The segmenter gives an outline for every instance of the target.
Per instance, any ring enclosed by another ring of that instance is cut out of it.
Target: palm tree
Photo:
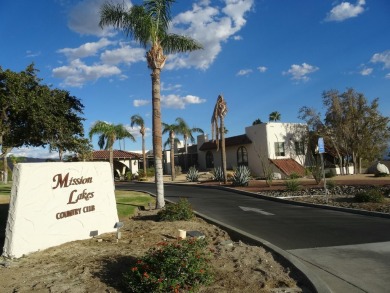
[[[130,138],[133,142],[135,139],[131,133],[121,124],[114,125],[103,121],[96,121],[92,126],[89,132],[89,138],[92,139],[93,134],[100,134],[98,142],[100,149],[104,148],[109,150],[109,159],[112,171],[113,177],[114,175],[113,152],[113,146],[116,140],[126,138]]]
[[[140,127],[140,133],[142,137],[142,146],[143,164],[143,177],[147,178],[146,167],[146,161],[145,142],[145,132],[146,132],[144,120],[140,115],[136,114],[136,115],[131,116],[130,121],[131,119],[131,126],[132,128],[135,124],[136,125]]]
[[[134,5],[127,9],[124,4],[116,4],[107,2],[102,5],[100,13],[100,21],[99,25],[102,27],[111,25],[120,30],[137,41],[145,48],[150,47],[146,54],[147,63],[152,72],[151,76],[152,82],[153,147],[155,164],[155,174],[157,194],[156,208],[161,208],[165,206],[164,195],[162,159],[162,133],[160,95],[160,73],[163,68],[167,58],[166,54],[181,52],[187,52],[202,49],[201,45],[190,37],[168,33],[169,25],[171,21],[171,5],[175,0],[144,0],[143,5]]]
[[[193,144],[195,141],[195,140],[192,134],[196,132],[201,133],[203,134],[204,132],[201,128],[197,128],[197,127],[190,128],[186,122],[181,118],[179,117],[175,119],[178,124],[179,128],[178,134],[179,133],[183,135],[185,150],[185,169],[187,169],[187,162],[188,144],[187,146],[188,138]]]
[[[278,111],[274,111],[270,113],[269,116],[269,121],[274,121],[272,122],[280,121],[281,117],[281,115]]]
[[[171,180],[174,181],[175,177],[175,170],[174,153],[174,149],[175,141],[177,141],[176,137],[175,139],[175,134],[180,130],[178,124],[172,124],[162,123],[163,128],[162,133],[163,134],[169,133],[169,137],[167,141],[164,145],[165,146],[169,143],[170,147],[170,151],[171,171]]]
[[[253,125],[262,124],[262,122],[260,118],[257,118],[259,119],[254,120],[252,124]]]
[[[226,162],[225,139],[225,133],[224,118],[228,111],[226,103],[222,95],[219,95],[216,102],[211,120],[212,126],[212,138],[216,140],[217,148],[217,152],[219,149],[219,134],[221,137],[221,156],[222,166],[224,177],[224,183],[227,184],[227,177]],[[218,122],[219,119],[219,124]]]

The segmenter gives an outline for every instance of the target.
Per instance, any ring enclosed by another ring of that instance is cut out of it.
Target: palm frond
[[[167,34],[163,39],[162,37],[161,44],[163,48],[164,52],[164,53],[168,54],[180,52],[189,52],[201,49],[203,49],[203,47],[200,43],[193,39],[187,36],[174,34]]]
[[[153,20],[153,22],[156,26],[157,31],[162,32],[160,31],[167,32],[168,30],[169,24],[171,20],[171,4],[175,2],[175,0],[145,0],[143,5],[148,14]]]

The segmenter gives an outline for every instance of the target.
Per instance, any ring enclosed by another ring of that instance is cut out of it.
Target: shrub
[[[146,169],[146,176],[149,177],[154,177],[155,175],[155,171],[154,167],[151,167]],[[143,169],[139,169],[138,172],[138,176],[139,178],[143,178],[144,174],[144,173]]]
[[[292,172],[289,177],[289,179],[297,179],[301,177],[301,176],[294,172]]]
[[[178,165],[176,165],[175,168],[175,174],[178,175],[182,174],[182,167]]]
[[[239,166],[235,171],[232,178],[233,184],[235,186],[247,186],[249,181],[251,178],[251,176],[249,168],[246,166]]]
[[[333,180],[327,180],[326,183],[327,188],[330,189],[334,189],[337,185]]]
[[[193,167],[190,167],[188,171],[186,176],[186,180],[190,182],[197,182],[199,177],[199,175],[198,171],[195,166],[191,166]]]
[[[357,193],[355,196],[355,200],[359,202],[367,202],[380,203],[384,201],[384,196],[382,192],[377,188],[374,188],[369,190]]]
[[[186,240],[179,240],[174,243],[160,242],[157,248],[150,249],[144,257],[137,261],[130,271],[124,275],[125,282],[130,292],[142,293],[147,292],[193,292],[201,285],[206,285],[211,283],[212,279],[212,273],[209,264],[209,254],[206,252],[207,244],[206,240],[193,238]]]
[[[214,177],[213,180],[216,181],[220,181],[218,182],[224,181],[224,177],[222,168],[220,167],[216,167],[213,169],[213,173]]]
[[[389,176],[389,174],[381,172],[377,172],[379,173],[375,173],[375,177],[385,177]]]
[[[289,179],[285,181],[286,185],[286,190],[289,191],[298,191],[299,189],[299,181],[296,179]]]
[[[192,207],[186,198],[182,198],[176,203],[167,205],[161,210],[157,214],[159,221],[172,221],[189,220],[195,217]]]
[[[332,178],[336,176],[335,171],[334,173],[333,169],[330,169],[328,173],[327,171],[325,174],[325,178]]]

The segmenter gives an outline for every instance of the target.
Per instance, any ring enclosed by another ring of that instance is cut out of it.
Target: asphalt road
[[[180,198],[187,198],[195,211],[263,239],[285,250],[325,247],[334,246],[364,244],[390,241],[390,219],[360,215],[311,207],[306,207],[276,202],[242,195],[232,191],[201,187],[196,185],[174,185],[164,184],[165,198],[171,201],[176,201]],[[121,183],[116,185],[116,189],[126,189],[141,190],[155,193],[155,185],[148,183]]]
[[[390,287],[390,219],[370,216],[361,215],[312,207],[306,207],[262,199],[248,196],[232,191],[194,185],[176,185],[165,184],[165,199],[175,202],[181,198],[188,198],[194,210],[228,227],[251,235],[266,241],[282,250],[287,257],[291,256],[305,265],[300,268],[316,282],[318,292],[360,293],[364,292],[387,293]],[[155,194],[155,185],[148,183],[118,183],[115,188],[145,191]]]

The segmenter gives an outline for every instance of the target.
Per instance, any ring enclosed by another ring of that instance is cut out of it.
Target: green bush
[[[332,178],[336,176],[335,171],[334,173],[333,169],[330,169],[328,173],[327,171],[325,174],[325,178]]]
[[[167,205],[161,210],[157,214],[159,221],[170,221],[191,220],[195,215],[191,206],[187,199],[183,198],[182,198],[176,203]]]
[[[384,173],[378,172],[380,173],[376,173],[375,176],[376,177],[386,177],[390,175],[386,173]]]
[[[199,175],[198,171],[195,166],[191,166],[193,167],[190,167],[188,171],[186,176],[186,180],[190,182],[197,182],[199,177]]]
[[[380,203],[384,201],[384,196],[382,192],[377,188],[374,188],[369,190],[357,193],[355,196],[355,200],[359,202],[365,202]]]
[[[338,185],[334,182],[336,181],[331,180],[327,180],[326,183],[327,188],[329,189],[333,189]]]
[[[209,255],[207,252],[207,244],[206,240],[193,238],[186,240],[179,240],[173,243],[162,242],[158,244],[158,248],[153,248],[147,252],[145,256],[136,262],[129,272],[124,275],[125,282],[130,292],[140,293],[149,292],[195,292],[200,285],[206,285],[212,283],[212,274],[209,262]]]
[[[220,167],[216,167],[213,169],[213,173],[214,177],[213,180],[216,181],[220,182],[224,181],[224,177],[222,168]]]
[[[246,166],[239,166],[235,171],[232,177],[233,185],[236,186],[248,186],[249,181],[251,178],[251,176],[249,168]]]
[[[286,190],[289,191],[298,191],[299,189],[299,181],[296,179],[289,179],[285,181],[286,186]]]
[[[300,175],[294,172],[293,172],[289,175],[289,179],[297,179],[301,177]]]

